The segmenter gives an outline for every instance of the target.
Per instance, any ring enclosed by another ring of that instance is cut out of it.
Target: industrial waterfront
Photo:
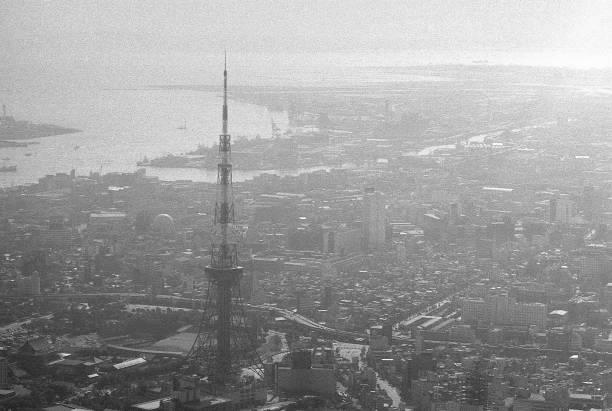
[[[200,144],[210,144],[215,141],[218,107],[221,97],[219,93],[182,90],[144,88],[140,89],[74,90],[67,94],[55,91],[44,94],[34,90],[19,90],[0,92],[0,99],[17,119],[75,127],[83,131],[78,133],[27,140],[36,143],[27,147],[0,147],[0,158],[9,158],[8,162],[18,165],[17,173],[0,173],[0,187],[34,183],[42,176],[75,169],[78,174],[86,175],[90,172],[135,171],[136,163],[146,157],[154,157],[170,153],[178,154],[193,150]],[[271,131],[271,117],[281,126],[286,126],[286,113],[269,111],[264,107],[251,104],[236,102],[233,108],[236,114],[234,129],[235,135],[270,137]],[[162,174],[163,179],[172,180],[190,178],[178,171],[176,175],[167,172]],[[192,180],[215,179],[205,173],[192,172]],[[178,129],[184,122],[188,126],[184,129]]]

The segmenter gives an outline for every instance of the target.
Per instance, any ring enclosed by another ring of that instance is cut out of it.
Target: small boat
[[[32,153],[25,153],[25,156],[32,156]]]
[[[79,145],[75,145],[74,148],[75,151],[79,149],[81,147]]]
[[[4,161],[7,161],[11,159],[8,157],[3,158]]]
[[[16,165],[13,165],[9,166],[1,166],[0,168],[0,172],[14,172],[17,170],[17,166]]]

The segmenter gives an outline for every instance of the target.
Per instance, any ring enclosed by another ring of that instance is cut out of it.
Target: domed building
[[[154,232],[160,233],[164,235],[174,235],[176,232],[175,224],[173,219],[170,215],[166,214],[158,214],[153,220],[151,227]]]

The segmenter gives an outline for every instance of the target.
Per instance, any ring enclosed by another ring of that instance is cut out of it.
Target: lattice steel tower
[[[219,137],[219,157],[217,181],[217,193],[214,211],[214,237],[211,246],[211,260],[205,271],[209,285],[203,316],[197,337],[188,355],[191,365],[200,369],[215,382],[222,383],[232,379],[241,368],[253,368],[260,374],[260,364],[255,353],[254,338],[246,328],[245,314],[240,295],[240,281],[243,275],[243,268],[238,265],[237,244],[230,239],[230,233],[235,223],[232,187],[231,139],[228,131],[227,80],[227,67],[224,63],[224,87],[222,117],[223,121],[222,132]]]

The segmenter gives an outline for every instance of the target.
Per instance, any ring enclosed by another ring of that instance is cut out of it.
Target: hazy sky
[[[94,1],[80,0],[70,1],[50,0],[46,1],[4,0],[0,4],[0,35],[9,51],[18,53],[24,49],[49,50],[72,48],[79,51],[94,48],[105,51],[138,51],[199,50],[213,51],[227,47],[236,50],[293,52],[298,51],[324,51],[376,49],[468,49],[481,48],[508,49],[587,48],[593,50],[609,48],[612,40],[612,3],[608,1],[513,0],[507,1],[483,0],[362,1],[354,0],[299,1],[242,0],[158,1]]]
[[[167,66],[167,72],[181,67],[180,58],[188,65],[189,56],[217,53],[227,47],[234,56],[244,53],[359,52],[379,51],[413,53],[424,52],[434,56],[436,52],[478,52],[482,51],[580,53],[595,56],[612,56],[612,1],[469,0],[373,1],[351,0],[295,0],[277,1],[265,0],[135,1],[125,0],[75,1],[53,0],[42,1],[2,0],[0,6],[0,59],[7,62],[0,70],[0,79],[19,75],[24,72],[40,73],[70,69],[77,76],[79,70],[88,71],[93,65],[113,71],[133,58],[132,66],[140,65],[143,73],[152,65]]]

